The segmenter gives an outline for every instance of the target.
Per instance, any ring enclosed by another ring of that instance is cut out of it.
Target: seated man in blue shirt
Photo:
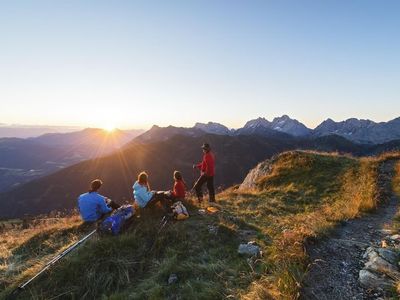
[[[97,192],[101,186],[103,182],[99,179],[91,181],[91,186],[89,191],[79,196],[78,201],[78,206],[82,219],[86,222],[94,222],[98,220],[113,210],[119,208],[120,206],[112,200],[101,195]]]

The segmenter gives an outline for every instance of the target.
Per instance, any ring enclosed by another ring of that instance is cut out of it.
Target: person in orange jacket
[[[206,183],[209,194],[209,202],[215,202],[215,190],[214,186],[215,166],[215,159],[214,155],[211,151],[211,146],[207,143],[202,144],[203,154],[203,158],[201,163],[193,165],[193,168],[199,168],[201,173],[194,186],[199,203],[201,203],[203,200],[202,186]]]

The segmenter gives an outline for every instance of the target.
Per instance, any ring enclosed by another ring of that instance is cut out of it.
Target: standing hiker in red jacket
[[[215,202],[214,176],[215,174],[215,159],[210,146],[207,142],[202,145],[203,153],[203,159],[201,163],[193,165],[193,168],[197,168],[200,169],[201,173],[200,177],[196,182],[194,186],[199,203],[201,203],[203,199],[202,187],[206,182],[209,195],[209,202]]]

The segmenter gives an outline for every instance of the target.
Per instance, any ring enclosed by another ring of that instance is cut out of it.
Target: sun
[[[112,132],[116,129],[116,126],[113,124],[109,124],[105,126],[104,125],[104,130],[105,130],[111,133]]]

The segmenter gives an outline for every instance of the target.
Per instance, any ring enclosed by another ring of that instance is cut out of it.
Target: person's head
[[[209,144],[208,143],[204,143],[201,148],[203,149],[203,152],[207,153],[208,152],[212,149],[211,148]]]
[[[138,183],[142,185],[147,185],[148,183],[148,176],[146,172],[141,172],[138,176]]]
[[[173,177],[175,181],[183,180],[182,175],[179,171],[174,171]]]
[[[102,185],[103,183],[100,179],[96,179],[91,182],[89,192],[97,192]]]

